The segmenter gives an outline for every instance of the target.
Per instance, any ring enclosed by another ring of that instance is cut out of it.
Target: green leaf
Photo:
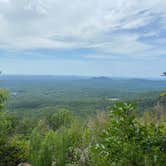
[[[166,91],[165,91],[161,93],[160,92],[160,97],[162,97],[166,96]]]

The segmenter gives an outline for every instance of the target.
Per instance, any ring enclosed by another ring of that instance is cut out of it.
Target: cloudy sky
[[[43,74],[66,75],[101,75],[119,77],[159,77],[162,72],[166,70],[166,0],[71,0],[73,1],[65,0],[0,0],[0,69],[5,74]]]

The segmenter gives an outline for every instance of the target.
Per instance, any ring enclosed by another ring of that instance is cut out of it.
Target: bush
[[[106,128],[102,130],[99,136],[100,140],[96,141],[95,145],[92,146],[92,158],[93,160],[97,159],[97,162],[93,162],[93,165],[103,165],[107,166],[112,165],[127,165],[131,166],[136,165],[142,166],[163,165],[166,161],[165,155],[166,151],[166,137],[165,132],[166,128],[164,126],[152,124],[146,125],[139,123],[136,118],[133,114],[134,108],[132,104],[121,103],[115,105],[111,110],[109,114],[110,118],[109,119],[109,124]]]
[[[71,112],[67,111],[69,110],[64,109],[60,109],[59,111],[49,116],[47,119],[50,130],[51,129],[55,131],[56,130],[63,126],[66,127],[70,127],[72,120],[73,122],[73,116],[72,118]]]

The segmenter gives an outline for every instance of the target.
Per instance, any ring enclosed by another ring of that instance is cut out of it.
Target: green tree
[[[16,134],[14,137],[13,128],[13,124],[12,117],[8,115],[5,111],[2,110],[4,106],[5,101],[6,101],[8,96],[8,92],[6,90],[0,89],[0,166],[8,166],[6,165],[14,166],[23,161],[27,159],[27,143],[22,139],[17,137]]]
[[[94,160],[93,165],[103,165],[108,166],[113,165],[119,166],[124,165],[133,166],[151,166],[155,165],[162,166],[166,161],[165,157],[166,147],[165,127],[163,125],[159,126],[160,125],[151,124],[147,125],[139,123],[136,118],[133,114],[134,108],[132,104],[120,103],[114,106],[111,110],[109,114],[110,118],[109,119],[109,125],[102,132],[101,130],[100,138],[92,148],[92,159]]]
[[[58,129],[63,126],[64,127],[70,127],[71,124],[73,120],[73,118],[70,111],[69,111],[65,109],[61,109],[55,113],[51,115],[47,118],[48,124],[50,129],[54,130],[54,131]]]
[[[166,91],[165,91],[161,93],[160,96],[161,97],[162,97],[166,96]],[[162,76],[166,77],[166,71],[165,73],[164,71]]]
[[[6,90],[2,89],[0,89],[0,110],[2,110],[4,106],[4,104],[8,97],[8,94]]]

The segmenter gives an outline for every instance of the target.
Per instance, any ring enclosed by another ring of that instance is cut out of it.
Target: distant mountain
[[[93,77],[90,79],[101,80],[107,80],[112,79],[110,77],[102,76],[98,77]]]

